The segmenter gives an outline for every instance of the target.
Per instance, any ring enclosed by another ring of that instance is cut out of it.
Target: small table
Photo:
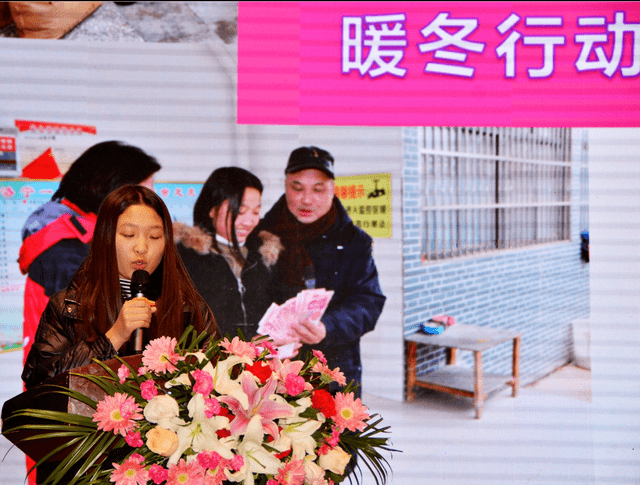
[[[407,365],[407,401],[411,402],[415,399],[414,386],[445,392],[473,399],[477,419],[481,418],[483,403],[488,394],[500,388],[506,384],[512,386],[512,396],[516,398],[519,386],[520,346],[520,334],[514,331],[460,324],[459,323],[445,329],[443,333],[435,335],[426,334],[419,331],[406,338],[408,344]],[[483,374],[482,361],[482,352],[508,340],[513,340],[512,365],[512,375]],[[447,365],[416,378],[416,352],[418,344],[438,346],[447,348]],[[475,369],[465,369],[455,366],[457,349],[474,351]]]

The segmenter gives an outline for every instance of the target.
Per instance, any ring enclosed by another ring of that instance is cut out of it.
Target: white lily
[[[279,438],[272,446],[279,451],[285,451],[292,447],[292,455],[294,459],[302,459],[307,455],[316,458],[315,449],[318,445],[312,435],[323,425],[321,421],[314,420],[307,418],[301,418],[299,415],[308,409],[311,404],[311,399],[307,397],[296,400],[297,406],[293,406],[294,416],[279,419],[279,424],[282,428]]]
[[[244,485],[254,485],[254,473],[274,475],[278,472],[278,468],[282,465],[281,461],[263,447],[264,435],[260,415],[255,415],[250,421],[248,425],[242,441],[237,448],[237,453],[243,457],[244,463],[243,467],[239,470],[233,473],[226,471],[227,477],[230,481],[237,482],[244,481]]]
[[[306,411],[312,405],[312,401],[310,397],[304,397],[306,398],[301,398],[295,401],[296,405],[293,409],[294,415],[298,415]],[[281,395],[275,395],[282,399],[285,399],[280,396]]]
[[[214,388],[216,392],[222,396],[229,396],[234,397],[248,408],[248,399],[242,388],[240,378],[235,379],[231,379],[230,372],[232,367],[242,362],[246,364],[250,364],[251,360],[247,358],[243,358],[235,355],[230,355],[225,359],[218,362],[214,368],[210,361],[201,369],[212,376]],[[197,357],[200,363],[206,359],[205,353],[200,352],[189,354]]]
[[[323,425],[318,421],[306,418],[289,418],[279,421],[282,428],[279,439],[272,447],[283,451],[291,447],[293,459],[303,459],[307,454],[315,458],[315,450],[317,446],[316,440],[311,436]]]
[[[181,374],[175,377],[171,380],[167,382],[166,383],[164,387],[168,389],[172,387],[180,385],[189,386],[191,385],[191,381],[190,381],[188,373],[181,373]]]
[[[224,459],[232,459],[234,455],[232,450],[237,445],[237,439],[231,436],[225,438],[219,439],[216,432],[221,429],[229,429],[229,418],[222,416],[215,416],[211,418],[207,418],[205,412],[206,407],[204,397],[200,394],[195,394],[188,404],[189,415],[192,419],[191,423],[185,426],[179,427],[176,432],[179,443],[177,450],[169,457],[168,464],[177,464],[182,455],[188,448],[192,448],[194,452],[209,451],[214,451],[221,455]]]

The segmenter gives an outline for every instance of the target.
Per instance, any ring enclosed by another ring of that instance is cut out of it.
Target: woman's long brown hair
[[[160,286],[156,304],[157,309],[147,333],[149,339],[165,336],[180,338],[184,330],[184,304],[191,311],[193,324],[198,331],[202,331],[205,323],[200,312],[206,305],[192,284],[188,275],[176,250],[173,238],[173,229],[169,213],[163,201],[152,191],[144,187],[131,185],[121,187],[113,192],[105,199],[100,208],[88,257],[83,264],[78,275],[78,296],[81,303],[80,311],[83,323],[83,329],[87,338],[92,341],[99,334],[105,334],[116,320],[123,303],[119,281],[119,275],[115,244],[118,218],[132,205],[144,205],[153,209],[162,220],[164,228],[165,245],[163,258],[161,263],[151,276],[151,281]]]

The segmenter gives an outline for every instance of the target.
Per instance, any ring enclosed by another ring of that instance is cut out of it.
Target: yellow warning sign
[[[335,192],[356,226],[360,227],[372,237],[383,238],[392,238],[391,200],[391,173],[371,174],[335,178]]]

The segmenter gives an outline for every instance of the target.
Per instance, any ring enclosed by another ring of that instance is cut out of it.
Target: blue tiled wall
[[[404,128],[403,199],[404,328],[406,336],[415,331],[420,323],[441,312],[453,316],[461,323],[517,330],[522,333],[521,358],[521,379],[524,384],[537,380],[570,361],[572,353],[572,320],[589,316],[589,293],[588,264],[580,260],[579,222],[580,210],[580,165],[582,145],[574,140],[572,192],[571,241],[538,245],[521,249],[503,250],[476,256],[459,258],[433,263],[422,263],[420,255],[420,190],[417,128]],[[483,353],[484,371],[510,374],[512,344],[508,342]],[[426,347],[418,348],[418,374],[424,373],[443,363],[444,353],[441,349]],[[458,352],[458,365],[473,367],[473,361],[471,353]]]

